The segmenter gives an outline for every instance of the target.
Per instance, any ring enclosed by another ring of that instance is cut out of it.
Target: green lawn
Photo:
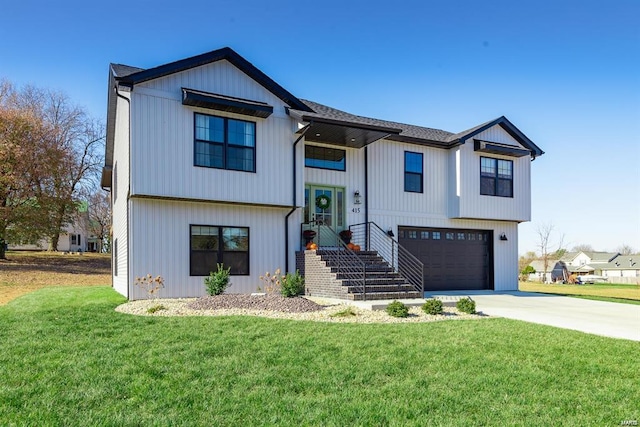
[[[243,425],[329,425],[449,426],[506,425],[619,425],[624,420],[640,420],[639,343],[503,319],[496,319],[407,324],[331,324],[243,317],[136,317],[115,312],[113,308],[124,300],[108,287],[43,289],[21,297],[0,308],[0,425]]]
[[[635,304],[640,304],[640,285],[600,283],[587,285],[563,284],[545,284],[537,282],[519,282],[519,290],[529,292],[534,292],[555,294],[579,297],[591,297],[591,299],[595,299],[613,302],[617,302]]]

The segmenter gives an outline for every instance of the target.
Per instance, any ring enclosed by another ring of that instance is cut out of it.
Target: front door
[[[342,187],[336,187],[308,185],[305,188],[305,223],[309,224],[310,228],[314,228],[316,224],[327,226],[337,233],[345,229],[345,189]],[[322,233],[318,242],[320,246],[336,246],[335,237],[333,233]]]

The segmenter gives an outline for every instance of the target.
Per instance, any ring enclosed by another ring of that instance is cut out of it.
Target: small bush
[[[281,294],[285,297],[293,297],[304,293],[305,287],[305,282],[303,277],[299,273],[297,269],[295,273],[287,273],[281,281]]]
[[[408,313],[409,309],[406,305],[399,301],[394,301],[388,305],[385,311],[390,315],[394,317],[402,317],[400,318],[408,317]]]
[[[164,287],[164,279],[160,276],[153,277],[150,273],[145,276],[141,277],[135,277],[135,285],[143,289],[147,293],[148,299],[158,298],[159,291]]]
[[[456,308],[460,311],[469,314],[475,314],[476,312],[476,304],[474,300],[473,301],[470,297],[466,297],[461,299],[456,303]]]
[[[442,314],[443,312],[443,305],[441,300],[437,299],[428,299],[422,307],[422,310],[427,314],[431,315],[435,315]]]
[[[152,314],[158,311],[165,310],[166,310],[166,307],[164,305],[160,304],[159,305],[155,305],[147,309],[147,313]]]
[[[217,272],[210,272],[210,275],[204,279],[204,283],[206,288],[207,294],[213,296],[222,294],[229,285],[230,273],[230,268],[224,269],[222,264],[217,264]]]
[[[354,309],[354,308],[350,306],[343,310],[330,315],[330,317],[352,317],[357,316],[357,314]]]

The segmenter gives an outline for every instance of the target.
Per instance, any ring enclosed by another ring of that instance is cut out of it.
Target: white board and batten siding
[[[128,232],[129,228],[128,205],[130,171],[129,162],[129,104],[118,96],[117,101],[115,135],[115,140],[120,142],[114,145],[111,197],[113,204],[112,242],[113,241],[112,251],[113,287],[121,294],[128,296],[128,289],[129,279],[128,272],[129,240],[130,236]],[[129,93],[124,92],[120,94],[129,98]]]
[[[284,270],[284,241],[283,226],[285,213],[283,209],[236,206],[219,204],[141,199],[132,198],[131,203],[131,245],[130,250],[133,255],[130,264],[132,285],[130,299],[139,299],[146,298],[146,294],[137,286],[133,285],[135,278],[150,274],[155,277],[159,275],[164,278],[165,288],[159,293],[160,297],[197,297],[205,295],[204,276],[190,276],[190,225],[199,225],[241,227],[249,227],[249,276],[231,275],[231,285],[226,292],[231,293],[247,293],[256,292],[258,286],[265,287],[258,277],[268,271],[272,273],[278,268]]]
[[[450,150],[449,166],[456,169],[451,170],[449,175],[455,184],[450,191],[449,210],[451,218],[476,218],[523,222],[531,220],[531,193],[530,189],[531,181],[530,173],[531,169],[531,160],[530,156],[513,157],[482,153],[474,151],[474,141],[469,139],[466,143]],[[480,156],[513,161],[513,197],[503,197],[480,195]],[[511,145],[517,148],[523,148],[503,129],[497,125],[475,136],[474,139],[479,139]]]
[[[159,196],[188,199],[288,206],[292,203],[291,173],[293,164],[291,148],[294,140],[293,121],[285,114],[284,102],[226,61],[221,61],[143,83],[135,87],[133,94],[132,110],[132,121],[136,124],[132,128],[132,174],[131,195]],[[234,171],[194,166],[194,116],[195,112],[253,122],[256,126],[256,172]],[[181,105],[181,87],[257,101],[265,102],[273,107],[273,114],[265,119]]]

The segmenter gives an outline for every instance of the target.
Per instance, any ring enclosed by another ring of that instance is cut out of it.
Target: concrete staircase
[[[350,257],[350,262],[345,260],[344,254],[339,253],[345,249],[319,249],[315,251],[305,251],[305,277],[308,295],[315,296],[353,300],[377,300],[400,299],[423,298],[422,293],[418,291],[403,277],[397,272],[375,251],[363,251],[355,252],[357,258]]]

